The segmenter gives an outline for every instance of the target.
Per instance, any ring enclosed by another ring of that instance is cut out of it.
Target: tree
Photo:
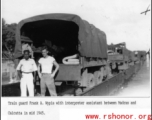
[[[15,23],[10,24],[6,24],[5,18],[4,20],[2,17],[2,50],[4,50],[6,46],[7,51],[9,51],[13,52],[14,51],[15,43],[15,33],[17,24]]]
[[[6,27],[6,23],[4,19],[2,17],[2,42],[5,42],[7,32]]]

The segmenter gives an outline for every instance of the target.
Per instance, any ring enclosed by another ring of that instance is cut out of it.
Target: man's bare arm
[[[41,64],[38,64],[38,73],[40,79],[41,77],[41,71],[40,73]]]
[[[17,69],[17,74],[19,77],[20,80],[22,78],[21,69],[22,65],[22,61],[21,60],[17,66],[16,71]]]
[[[34,60],[33,61],[33,67],[34,79],[34,83],[36,80],[36,73],[37,69],[38,69],[36,64]]]
[[[55,61],[52,63],[55,65],[55,69],[52,74],[53,74],[54,77],[59,68],[59,64]]]

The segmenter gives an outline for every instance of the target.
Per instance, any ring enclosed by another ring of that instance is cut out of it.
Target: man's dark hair
[[[28,55],[30,52],[29,50],[24,50],[24,55],[27,51]]]
[[[43,46],[41,51],[45,50],[49,51],[48,50],[47,46]]]

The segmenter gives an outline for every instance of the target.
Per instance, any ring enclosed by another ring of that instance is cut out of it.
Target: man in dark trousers
[[[54,81],[54,77],[59,68],[59,65],[58,64],[53,57],[48,55],[48,51],[47,47],[43,47],[42,49],[42,53],[43,57],[39,59],[41,60],[38,61],[39,65],[38,63],[38,73],[41,80],[40,83],[41,92],[41,96],[45,96],[46,88],[47,87],[51,96],[57,96],[55,85]],[[55,70],[53,72],[53,65],[55,66]]]

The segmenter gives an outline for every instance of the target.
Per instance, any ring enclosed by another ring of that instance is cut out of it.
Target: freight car
[[[18,62],[22,57],[22,49],[21,45],[23,41],[28,41],[32,43],[31,45],[34,51],[34,56],[36,63],[41,56],[41,47],[46,44],[51,54],[56,60],[59,63],[60,67],[55,79],[56,84],[61,85],[64,83],[67,85],[72,85],[75,90],[75,95],[109,95],[115,91],[119,87],[123,84],[125,80],[130,78],[134,73],[135,65],[128,64],[135,60],[133,60],[134,55],[131,51],[127,50],[125,43],[123,43],[111,46],[107,46],[106,34],[102,31],[97,28],[93,25],[82,19],[79,16],[71,14],[47,14],[41,15],[25,19],[19,22],[16,29],[16,34],[15,57],[15,65],[17,66]],[[116,64],[118,64],[118,71],[115,75],[112,70],[116,68]]]

